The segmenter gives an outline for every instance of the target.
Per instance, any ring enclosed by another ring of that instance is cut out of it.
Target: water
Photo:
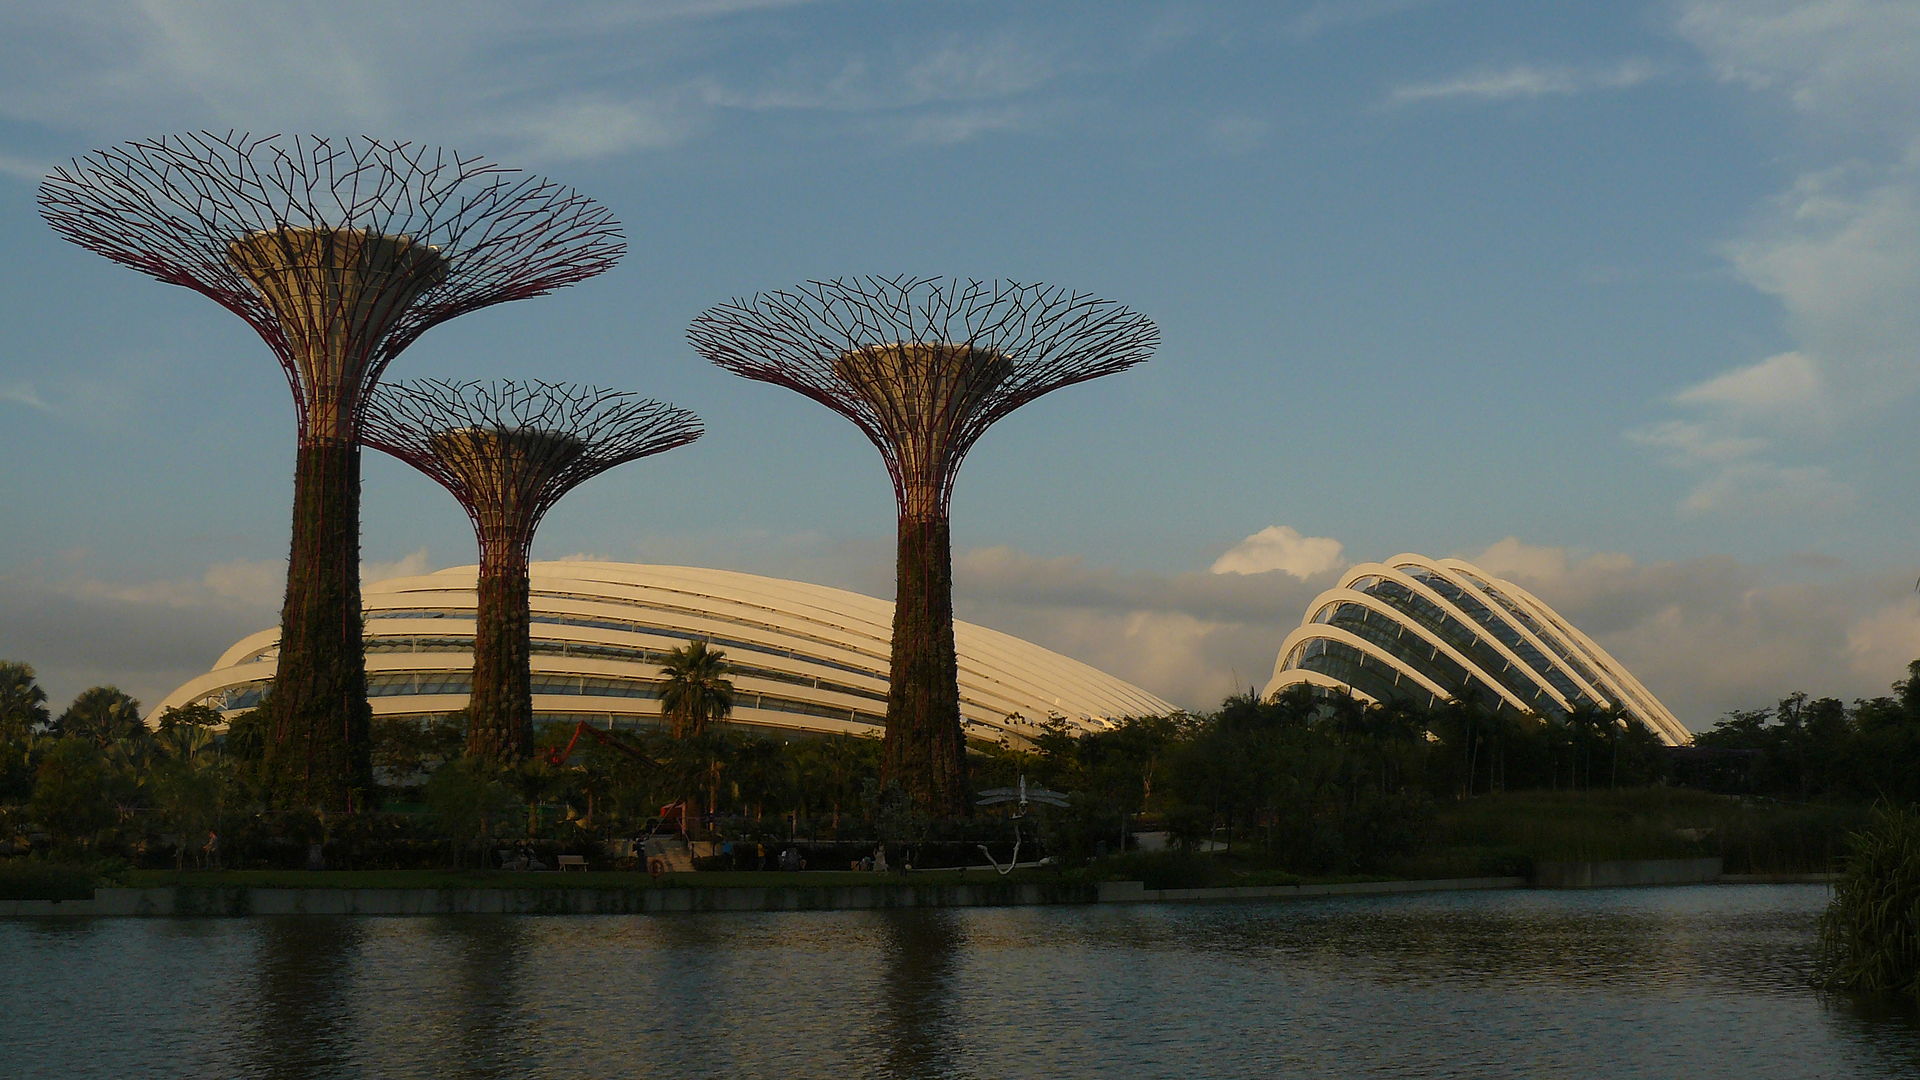
[[[1824,886],[1446,894],[1243,905],[998,909],[646,917],[465,917],[440,919],[0,920],[0,1077],[955,1077],[1715,1077],[1920,1077],[1920,1023],[1810,989],[1811,944]]]

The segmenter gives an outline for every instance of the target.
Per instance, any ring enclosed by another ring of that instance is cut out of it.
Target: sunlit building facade
[[[1673,746],[1689,743],[1692,736],[1671,712],[1612,656],[1530,592],[1463,561],[1404,554],[1381,563],[1360,564],[1347,571],[1337,587],[1320,594],[1309,607],[1303,624],[1284,640],[1265,697],[1301,684],[1347,692],[1366,701],[1406,700],[1425,707],[1452,699],[1471,700],[1510,714],[1563,717],[1580,705],[1619,710]]]
[[[668,652],[699,639],[726,653],[737,694],[730,724],[766,730],[879,735],[884,727],[892,616],[892,603],[844,590],[723,570],[600,562],[547,562],[531,566],[531,661],[535,725],[585,720],[597,726],[632,729],[660,725],[660,665]],[[961,709],[968,738],[1023,746],[1052,717],[1080,731],[1100,730],[1121,717],[1163,715],[1177,711],[1173,705],[1133,685],[1042,647],[977,625],[956,623]],[[363,592],[369,701],[376,717],[432,717],[463,709],[470,688],[475,606],[475,566],[369,584]],[[155,709],[204,702],[230,714],[256,706],[271,684],[278,644],[277,628],[245,637],[220,657],[213,670],[176,689]]]

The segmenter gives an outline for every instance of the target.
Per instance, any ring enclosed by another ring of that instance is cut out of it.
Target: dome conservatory
[[[722,570],[599,562],[544,562],[531,565],[531,656],[534,721],[632,728],[658,725],[660,669],[664,653],[699,639],[726,653],[737,694],[729,723],[748,728],[879,735],[885,723],[892,603],[834,588]],[[466,706],[472,661],[476,567],[468,566],[370,584],[362,591],[369,697],[376,717],[426,717],[451,713]],[[977,625],[956,622],[961,713],[969,738],[1021,745],[1055,716],[1080,731],[1101,729],[1121,717],[1169,714],[1177,708],[1149,692],[1042,647]],[[231,713],[256,706],[272,681],[278,642],[277,628],[247,636],[220,657],[213,670],[176,689],[154,710],[200,702]]]
[[[1510,714],[1561,717],[1582,706],[1617,709],[1673,746],[1690,743],[1691,735],[1672,713],[1613,657],[1528,591],[1459,560],[1404,554],[1382,563],[1361,564],[1348,570],[1337,587],[1314,598],[1302,625],[1285,639],[1264,697],[1301,684],[1345,691],[1367,701],[1406,700],[1425,707],[1454,698],[1475,700]]]

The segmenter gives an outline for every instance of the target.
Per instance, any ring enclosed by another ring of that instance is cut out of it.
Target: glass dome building
[[[1492,708],[1516,714],[1562,717],[1581,705],[1620,710],[1673,746],[1691,742],[1689,730],[1613,657],[1527,590],[1462,561],[1404,554],[1381,563],[1360,564],[1347,571],[1338,586],[1314,598],[1301,625],[1284,640],[1265,697],[1302,684],[1349,692],[1364,701],[1407,700],[1424,707],[1455,698],[1478,700]]]
[[[660,667],[665,653],[700,639],[726,654],[736,692],[730,725],[758,729],[879,735],[884,727],[893,604],[840,589],[723,570],[600,562],[544,562],[531,564],[531,657],[534,722],[633,728],[660,724]],[[968,737],[1024,746],[1050,717],[1079,730],[1098,730],[1123,717],[1173,714],[1177,707],[1138,687],[1032,643],[969,623],[956,623],[961,710]],[[476,567],[467,566],[369,584],[363,591],[368,690],[375,717],[427,717],[449,714],[466,706],[472,662]],[[173,691],[154,710],[200,702],[231,714],[255,706],[270,686],[278,647],[278,628],[253,633],[227,650],[211,670]]]

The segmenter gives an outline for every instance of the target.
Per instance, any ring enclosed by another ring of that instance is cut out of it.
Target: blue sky
[[[613,272],[557,294],[478,312],[431,331],[389,369],[389,379],[535,377],[636,389],[700,412],[708,438],[590,482],[551,514],[535,553],[716,565],[888,593],[892,502],[878,458],[849,424],[792,393],[735,379],[697,359],[682,338],[689,318],[723,299],[826,275],[908,272],[1042,280],[1120,300],[1159,321],[1164,345],[1146,367],[1042,398],[991,431],[962,472],[954,504],[960,614],[1071,653],[1195,708],[1267,678],[1281,638],[1344,565],[1406,551],[1467,557],[1527,585],[1599,639],[1695,727],[1796,689],[1846,697],[1880,693],[1920,651],[1920,429],[1909,422],[1920,384],[1920,6],[1868,0],[1689,0],[1583,5],[1426,0],[1104,3],[681,0],[625,3],[77,2],[0,10],[0,655],[36,664],[57,704],[96,681],[154,700],[275,613],[287,532],[293,424],[285,383],[256,337],[205,298],[143,278],[59,240],[35,213],[34,185],[57,161],[124,139],[196,129],[372,134],[445,145],[546,174],[606,202],[625,223],[633,250]],[[395,462],[368,455],[363,540],[370,575],[471,562],[472,534],[451,499]]]

